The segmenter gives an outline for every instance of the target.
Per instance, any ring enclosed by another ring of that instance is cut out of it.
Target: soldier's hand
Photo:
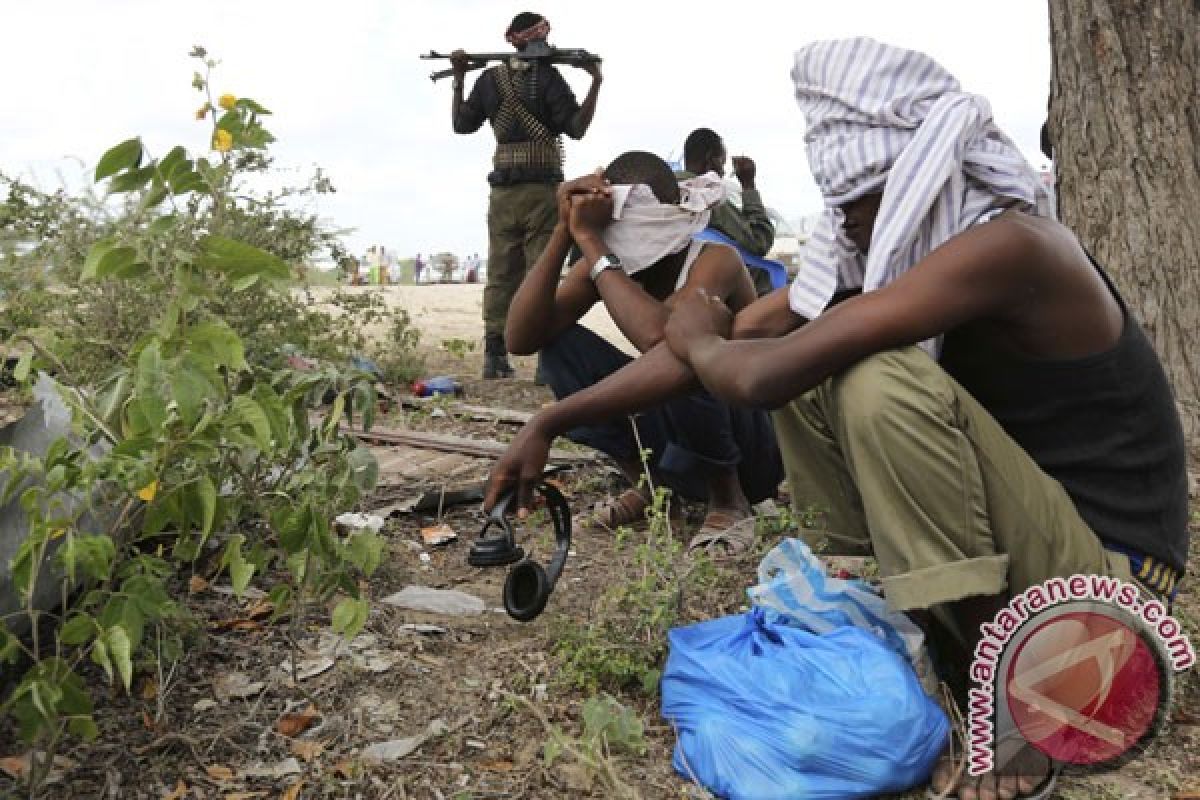
[[[601,62],[587,62],[576,66],[587,73],[593,80],[598,81],[602,80]]]
[[[450,62],[456,78],[461,79],[466,73],[469,63],[469,58],[466,52],[461,49],[456,49],[450,55]]]
[[[734,156],[732,160],[734,173],[745,190],[755,188],[756,168],[756,164],[751,158],[743,156]]]

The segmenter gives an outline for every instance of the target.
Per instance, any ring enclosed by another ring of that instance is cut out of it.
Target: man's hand
[[[545,433],[536,415],[523,427],[491,470],[485,492],[483,504],[484,510],[489,512],[509,490],[516,490],[516,501],[515,509],[519,518],[524,518],[532,507],[535,489],[541,481],[547,460],[552,438]]]
[[[588,195],[597,194],[606,196],[611,195],[611,183],[604,177],[603,168],[598,168],[595,172],[560,184],[556,190],[556,198],[558,210],[559,221],[564,224],[569,224],[571,208],[571,198],[576,195]]]
[[[733,314],[719,296],[711,295],[702,288],[694,288],[677,293],[670,304],[671,313],[665,327],[665,334],[669,347],[676,357],[689,363],[689,348],[696,340],[715,335],[728,340],[732,328]]]
[[[744,189],[751,189],[755,188],[756,170],[756,164],[751,158],[743,156],[734,156],[732,159],[733,171]]]
[[[456,49],[450,55],[450,61],[456,82],[461,82],[467,71],[469,63],[469,59],[467,53],[461,49]]]
[[[612,220],[613,202],[610,193],[593,192],[588,194],[578,193],[572,195],[569,222],[569,232],[577,243],[588,237],[599,237],[600,233]]]

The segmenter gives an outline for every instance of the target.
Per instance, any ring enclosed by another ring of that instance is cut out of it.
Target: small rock
[[[439,589],[413,585],[382,599],[383,603],[410,610],[457,615],[482,613],[486,607],[480,598],[460,591]]]

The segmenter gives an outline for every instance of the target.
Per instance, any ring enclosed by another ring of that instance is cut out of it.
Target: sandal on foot
[[[712,560],[726,560],[741,556],[752,549],[756,540],[756,516],[737,517],[727,512],[713,511],[708,513],[700,530],[689,542],[687,550],[689,555],[703,549]]]
[[[632,526],[646,521],[647,499],[636,489],[629,489],[614,497],[609,497],[595,504],[593,508],[576,516],[572,524],[580,530],[601,529],[613,531],[622,526]]]

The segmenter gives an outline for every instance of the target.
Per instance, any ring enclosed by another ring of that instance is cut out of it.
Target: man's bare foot
[[[1048,798],[1053,790],[1058,774],[1049,758],[1031,746],[1027,744],[1012,760],[995,771],[979,776],[968,775],[961,765],[956,765],[950,755],[949,748],[940,758],[933,772],[930,787],[930,798],[957,798],[961,800],[1027,800]]]

